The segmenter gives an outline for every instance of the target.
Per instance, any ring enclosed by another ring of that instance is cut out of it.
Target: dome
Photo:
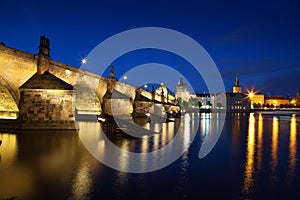
[[[165,97],[166,95],[167,97],[168,92],[167,88],[162,82],[159,88],[158,86],[158,89],[156,91],[157,94],[162,95],[162,91]]]

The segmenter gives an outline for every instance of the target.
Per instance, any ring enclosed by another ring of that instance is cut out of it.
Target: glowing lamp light
[[[124,76],[124,80],[127,80],[128,77],[126,76]]]
[[[85,58],[84,57],[81,61],[82,64],[86,64],[87,63],[87,59]]]
[[[254,96],[254,92],[249,92],[248,95],[251,100]]]
[[[98,121],[105,122],[105,118],[98,117]]]

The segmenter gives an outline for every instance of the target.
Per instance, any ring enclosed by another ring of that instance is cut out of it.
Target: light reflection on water
[[[150,135],[145,135],[140,138],[134,138],[126,136],[126,132],[118,134],[118,137],[112,137],[111,134],[105,134],[101,128],[98,122],[79,122],[79,135],[81,139],[86,146],[96,158],[100,158],[100,155],[109,159],[113,160],[114,164],[119,167],[122,171],[126,171],[133,165],[139,169],[145,169],[151,165],[153,166],[157,166],[169,155],[171,150],[182,149],[181,152],[187,151],[190,144],[199,125],[191,118],[198,114],[185,114],[183,118],[166,123],[159,123],[155,122],[148,126],[150,130],[156,132],[156,134]],[[177,146],[174,145],[170,148],[164,148],[172,141],[175,136],[180,138],[179,141],[184,141]],[[112,147],[111,143],[112,143],[122,150],[119,154],[109,150],[116,147]],[[141,153],[138,159],[131,157],[127,152]],[[105,151],[104,147],[108,147]],[[111,140],[107,140],[108,137]],[[100,143],[101,149],[99,148]],[[115,154],[117,155],[110,155]]]
[[[272,182],[276,182],[277,180],[276,171],[278,164],[278,138],[279,126],[278,117],[274,116],[273,118],[272,131],[272,136],[271,153],[271,166],[270,177]]]
[[[15,134],[12,134],[4,133],[0,135],[0,140],[4,141],[1,147],[0,158],[0,162],[4,164],[1,164],[0,167],[5,167],[5,165],[8,166],[13,163],[17,153],[18,146],[17,142],[17,138]],[[5,152],[5,156],[4,154],[2,157],[1,152]]]
[[[197,156],[202,140],[209,136],[214,128],[218,126],[218,116],[214,114],[186,114],[180,121],[158,124],[145,124],[145,128],[151,130],[162,130],[160,134],[156,134],[152,137],[144,137],[138,140],[130,138],[114,137],[110,139],[121,148],[128,151],[147,153],[161,148],[174,138],[176,131],[181,133],[182,148],[186,151],[174,164],[156,172],[141,174],[133,174],[115,171],[101,164],[88,153],[82,144],[77,134],[82,135],[89,141],[97,141],[92,143],[99,154],[106,155],[105,148],[106,144],[102,137],[99,123],[91,122],[79,122],[80,131],[71,133],[47,131],[38,131],[34,133],[0,133],[0,139],[4,141],[0,148],[0,200],[15,197],[22,199],[112,199],[125,199],[131,197],[139,196],[143,199],[153,199],[156,193],[155,199],[177,198],[182,199],[190,199],[202,192],[223,188],[235,187],[235,193],[229,195],[243,199],[251,199],[257,196],[264,197],[271,196],[267,191],[276,193],[280,179],[282,185],[286,181],[288,189],[279,191],[289,195],[292,188],[299,187],[298,143],[299,131],[296,126],[299,118],[295,116],[282,118],[277,116],[250,115],[250,116],[239,115],[227,119],[227,125],[220,139],[212,153],[205,158],[200,160]],[[131,163],[125,155],[121,154],[113,157],[125,170]],[[199,119],[199,130],[191,151],[190,143],[192,137],[190,133],[196,128],[195,118]],[[225,189],[208,194],[217,197],[223,197],[234,191]],[[150,163],[146,162],[147,156],[135,164],[144,169]],[[239,183],[231,182],[236,180],[227,175],[232,171],[236,172],[232,176],[238,176]],[[218,173],[218,177],[210,178],[204,178],[208,174],[214,174]],[[161,158],[157,156],[153,159],[154,163],[168,154],[162,154]],[[230,161],[231,170],[226,168],[228,160]],[[261,192],[260,187],[264,187],[266,191]],[[231,155],[234,159],[228,159]]]
[[[81,159],[79,167],[76,173],[72,182],[72,194],[70,199],[82,200],[85,199],[90,199],[90,195],[92,184],[92,179],[89,165],[90,164]]]
[[[249,199],[249,195],[250,197],[253,189],[254,180],[253,175],[254,177],[254,167],[255,143],[255,118],[253,113],[251,113],[249,117],[249,124],[247,140],[247,144],[246,161],[244,173],[244,178],[242,191],[242,195],[244,199]]]
[[[291,119],[290,126],[290,131],[289,154],[289,166],[288,177],[288,181],[289,185],[291,185],[294,179],[294,175],[296,171],[297,157],[297,120],[295,116],[294,115]]]
[[[257,148],[257,167],[258,171],[260,171],[262,167],[263,151],[263,119],[262,114],[259,114],[258,121],[258,131]]]

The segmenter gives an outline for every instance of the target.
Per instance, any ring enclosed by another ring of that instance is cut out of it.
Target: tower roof
[[[239,84],[239,81],[238,74],[236,74],[235,86],[237,87],[241,86]]]
[[[177,85],[186,85],[182,77],[180,77],[180,78]]]
[[[130,97],[116,90],[115,89],[112,93],[108,91],[107,91],[103,97],[103,99],[124,99],[129,100],[130,98]]]
[[[46,71],[42,74],[36,73],[21,86],[20,89],[46,89],[65,90],[73,90],[73,86],[60,79],[47,71]]]

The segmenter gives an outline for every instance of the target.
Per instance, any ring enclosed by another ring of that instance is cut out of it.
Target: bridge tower
[[[236,76],[235,85],[233,87],[233,93],[242,93],[242,87],[240,85],[238,75],[237,73]]]
[[[50,40],[44,35],[43,34],[40,38],[39,52],[38,57],[37,70],[39,74],[42,74],[49,69],[50,65]]]

